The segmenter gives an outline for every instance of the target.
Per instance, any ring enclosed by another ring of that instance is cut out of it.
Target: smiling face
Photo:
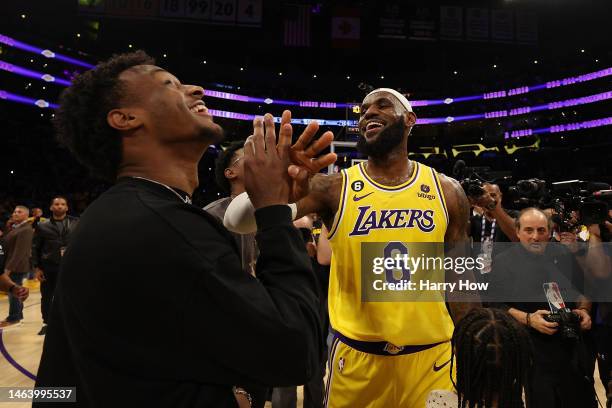
[[[405,108],[395,96],[388,92],[381,91],[368,95],[363,101],[361,108],[361,115],[359,121],[360,136],[357,147],[359,151],[371,157],[379,158],[385,156],[400,144],[409,133],[416,120],[416,116],[412,112],[408,112]]]
[[[193,85],[183,85],[175,76],[161,68],[153,65],[138,65],[123,72],[119,78],[125,84],[126,92],[123,102],[123,109],[130,117],[138,119],[138,126],[142,126],[152,134],[156,134],[160,141],[170,143],[186,141],[201,141],[211,143],[221,141],[223,134],[221,127],[214,122],[202,99],[204,92],[201,87]]]

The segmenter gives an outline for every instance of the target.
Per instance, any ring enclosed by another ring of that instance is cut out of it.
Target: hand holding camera
[[[530,315],[529,322],[529,326],[533,328],[543,334],[552,335],[556,333],[559,325],[557,322],[550,321],[546,318],[552,313],[546,310],[538,310]]]

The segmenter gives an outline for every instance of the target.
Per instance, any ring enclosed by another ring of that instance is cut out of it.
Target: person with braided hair
[[[532,359],[531,352],[531,342],[527,331],[522,327],[507,313],[498,309],[479,308],[471,310],[456,326],[451,341],[454,357],[451,361],[451,368],[456,365],[456,380],[454,384],[457,391],[456,395],[447,391],[432,391],[427,401],[427,408],[447,407],[468,408],[524,408],[523,391],[529,402],[528,374]]]

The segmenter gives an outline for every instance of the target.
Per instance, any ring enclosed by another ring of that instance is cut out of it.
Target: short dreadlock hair
[[[215,180],[218,186],[224,191],[228,193],[231,192],[231,187],[228,179],[224,176],[225,169],[229,167],[231,163],[234,158],[236,152],[244,147],[245,141],[243,140],[241,141],[236,141],[231,143],[224,151],[220,153],[215,162]]]
[[[495,406],[499,408],[523,408],[522,394],[524,389],[527,399],[528,408],[530,391],[528,384],[528,373],[532,361],[531,342],[528,332],[509,314],[499,309],[487,308],[479,308],[471,311],[456,325],[451,342],[456,359],[456,385],[459,408],[489,408]],[[453,359],[451,359],[451,373],[453,366]]]
[[[143,51],[116,55],[106,61],[99,64],[93,69],[75,77],[71,86],[62,93],[59,107],[54,121],[58,141],[69,149],[83,165],[87,167],[93,175],[111,181],[115,180],[121,160],[121,138],[118,131],[110,127],[107,122],[107,113],[111,110],[119,107],[127,96],[125,84],[119,80],[120,74],[129,68],[139,65],[154,65],[156,61]]]

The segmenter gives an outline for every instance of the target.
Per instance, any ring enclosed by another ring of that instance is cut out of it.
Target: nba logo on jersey
[[[340,373],[342,372],[345,365],[345,361],[343,357],[340,357],[339,361],[338,362],[338,369]]]

